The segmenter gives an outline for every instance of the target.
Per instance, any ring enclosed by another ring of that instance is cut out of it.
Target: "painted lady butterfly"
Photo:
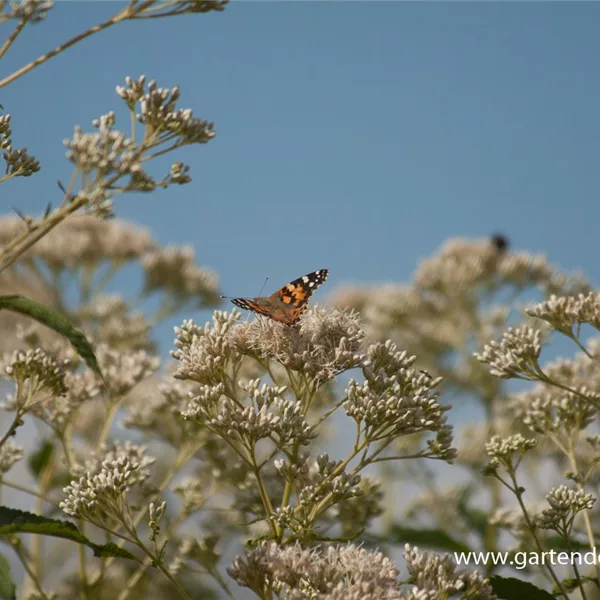
[[[328,269],[321,269],[303,276],[289,283],[269,297],[259,297],[251,299],[241,298],[231,298],[232,303],[243,309],[249,310],[287,325],[295,325],[307,307],[308,300],[312,294],[326,279],[328,275]]]

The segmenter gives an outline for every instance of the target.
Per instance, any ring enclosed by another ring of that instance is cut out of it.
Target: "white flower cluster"
[[[520,433],[504,438],[496,434],[489,442],[485,444],[486,453],[492,458],[486,468],[486,473],[493,473],[501,463],[510,469],[516,468],[525,453],[534,448],[537,444],[537,440],[523,437]]]
[[[297,459],[294,465],[284,460],[276,461],[275,466],[282,476],[299,490],[298,497],[300,506],[310,507],[328,497],[329,505],[336,504],[342,500],[356,497],[364,494],[363,490],[358,487],[361,481],[361,475],[353,475],[346,472],[342,461],[331,461],[328,454],[322,454],[318,456],[312,468],[308,466],[309,457],[306,453]]]
[[[298,546],[280,546],[273,542],[263,542],[260,546],[246,551],[245,556],[236,558],[228,572],[241,586],[250,588],[260,597],[266,589],[270,589],[284,600],[436,600],[453,597],[458,594],[466,600],[497,600],[488,581],[477,572],[458,569],[448,556],[442,557],[434,554],[422,553],[416,548],[405,545],[405,557],[410,577],[411,585],[401,584],[398,579],[399,572],[391,561],[379,552],[369,550],[352,544],[309,549]]]
[[[479,361],[489,365],[491,374],[501,378],[517,378],[535,380],[539,378],[540,368],[538,361],[541,351],[540,331],[529,327],[511,328],[507,329],[503,335],[501,342],[492,341],[484,347],[482,353],[473,353]]]
[[[548,322],[553,328],[570,336],[573,335],[573,327],[586,323],[600,330],[600,295],[596,292],[590,292],[585,295],[558,297],[552,294],[548,300],[527,309],[527,313],[532,316]]]
[[[67,158],[72,161],[80,172],[89,175],[90,184],[71,198],[88,206],[93,215],[106,218],[112,215],[112,197],[115,192],[135,191],[146,192],[174,184],[182,184],[190,182],[189,167],[178,162],[172,165],[167,176],[157,182],[143,167],[147,160],[188,144],[206,143],[214,137],[213,124],[194,117],[190,109],[176,109],[180,94],[178,86],[171,89],[159,88],[154,80],[146,84],[145,76],[141,76],[137,81],[127,77],[125,87],[118,86],[116,91],[133,113],[135,106],[139,103],[139,113],[134,117],[145,126],[140,142],[115,129],[116,117],[112,111],[93,121],[96,133],[84,133],[80,127],[76,128],[73,138],[64,142],[67,149]],[[128,183],[124,184],[120,181],[124,177],[128,177]]]
[[[127,137],[124,133],[114,130],[116,119],[114,112],[110,112],[93,122],[97,129],[98,133],[83,133],[82,128],[77,125],[73,138],[69,140],[65,140],[64,145],[68,148],[67,156],[82,173],[100,172],[104,175],[133,173],[142,169],[141,160],[135,141]]]
[[[147,93],[144,88],[147,77],[142,75],[136,80],[126,76],[126,86],[117,86],[116,92],[132,110],[139,101],[140,107],[140,113],[136,115],[137,120],[144,125],[151,131],[158,132],[163,136],[174,134],[181,138],[179,144],[200,143],[205,143],[214,137],[213,124],[193,117],[192,109],[176,109],[176,104],[180,97],[180,89],[176,86],[171,89],[159,88],[154,80],[147,83]]]
[[[103,463],[107,461],[110,462],[118,461],[124,458],[134,465],[136,470],[135,477],[131,476],[130,479],[131,485],[144,485],[151,475],[149,467],[154,464],[156,460],[154,457],[146,455],[146,447],[135,444],[128,439],[124,442],[116,441],[108,445],[104,445],[98,453],[94,453],[87,457],[82,464],[76,464],[72,466],[72,474],[77,477],[97,474],[102,468]]]
[[[420,288],[453,295],[458,295],[488,281],[490,277],[500,266],[505,259],[507,255],[500,251],[496,245],[487,241],[480,243],[474,243],[470,240],[452,239],[447,242],[433,258],[422,261],[415,275],[415,285]]]
[[[70,482],[72,483],[63,490],[67,497],[60,503],[60,508],[68,515],[84,518],[92,522],[101,522],[104,517],[108,517],[118,521],[123,520],[122,503],[122,497],[130,488],[135,477],[135,471],[139,468],[139,464],[130,462],[125,456],[111,461],[106,460],[102,462],[102,467],[96,475],[88,474]]]
[[[227,313],[220,311],[214,311],[212,326],[209,322],[202,328],[196,325],[190,320],[184,321],[181,327],[175,328],[176,338],[175,342],[176,350],[171,352],[171,356],[180,363],[173,376],[178,379],[190,380],[210,386],[220,384],[226,379],[229,362],[236,354],[234,345],[229,334],[233,326],[239,319],[239,313]]]
[[[87,215],[74,214],[50,232],[29,249],[25,255],[26,258],[35,258],[41,260],[53,270],[69,269],[74,270],[85,264],[90,267],[106,260],[118,264],[139,259],[148,251],[156,250],[157,244],[147,230],[118,219],[106,221]],[[3,216],[0,220],[0,244],[4,245],[23,233],[26,227],[22,220],[12,216]]]
[[[107,518],[123,523],[128,517],[126,508],[125,494],[133,488],[137,488],[144,494],[150,494],[153,490],[149,484],[150,472],[149,468],[157,459],[146,455],[146,448],[128,441],[124,443],[116,442],[107,447],[103,447],[100,453],[89,458],[81,465],[73,465],[72,474],[76,478],[63,490],[67,497],[60,504],[61,509],[69,515],[81,517],[96,523],[101,522]]]
[[[303,549],[299,545],[287,546],[280,546],[273,542],[263,542],[260,546],[246,551],[245,556],[236,558],[228,572],[241,586],[250,588],[260,597],[267,585],[283,598],[291,600],[401,600],[400,589],[397,579],[398,573],[392,562],[379,552],[370,551],[354,545],[340,546],[331,546],[322,550],[318,549]]]
[[[569,439],[579,431],[587,428],[597,418],[597,408],[600,404],[600,393],[591,391],[584,387],[579,388],[574,392],[567,392],[539,384],[532,390],[513,396],[510,406],[519,410],[519,420],[528,426],[530,430],[537,433],[554,434],[560,434],[562,439]]]
[[[368,348],[363,368],[365,383],[360,383],[352,378],[346,391],[346,400],[343,405],[347,414],[365,428],[364,434],[367,439],[375,441],[393,438],[419,432],[429,431],[437,434],[436,440],[429,443],[430,451],[439,458],[450,462],[457,453],[452,447],[452,427],[448,425],[445,414],[450,407],[441,405],[438,401],[439,394],[436,388],[442,379],[434,379],[426,373],[416,371],[412,366],[416,358],[398,350],[395,344],[389,341],[373,345]]]
[[[18,19],[36,24],[42,21],[46,18],[48,12],[54,5],[53,0],[12,0],[1,8],[9,12],[4,14],[9,18]]]
[[[4,357],[3,361],[5,374],[15,381],[19,386],[27,385],[28,389],[27,393],[20,394],[16,401],[30,399],[42,391],[46,391],[55,396],[60,396],[67,393],[67,388],[65,384],[65,364],[57,361],[40,348],[36,348],[25,351],[17,350],[9,357]]]
[[[467,571],[458,569],[449,556],[441,556],[434,554],[419,552],[417,547],[412,548],[407,544],[405,548],[405,558],[411,579],[415,586],[406,600],[434,600],[454,597],[457,593],[463,600],[496,600],[497,596],[493,592],[488,580],[483,577],[477,570]]]
[[[75,312],[78,321],[88,324],[93,324],[93,338],[98,342],[107,342],[110,347],[151,350],[153,346],[151,339],[150,324],[141,311],[132,311],[125,299],[118,295],[105,296],[99,295]]]
[[[586,493],[582,490],[572,490],[563,485],[551,489],[546,497],[551,508],[543,510],[538,522],[538,526],[543,529],[551,529],[563,534],[568,534],[573,524],[576,515],[580,512],[592,509],[597,500],[590,493]]]
[[[261,439],[270,438],[281,448],[292,443],[307,445],[315,435],[303,415],[303,407],[300,401],[283,398],[286,387],[274,387],[264,384],[260,385],[260,380],[252,380],[246,384],[240,383],[240,387],[250,401],[249,405],[243,405],[223,395],[224,389],[222,383],[212,387],[204,386],[200,394],[192,395],[188,408],[181,413],[185,418],[198,420],[222,435],[240,442],[247,448],[252,448]]]
[[[363,332],[356,313],[340,310],[328,310],[318,307],[311,307],[303,315],[298,328],[291,328],[269,320],[259,320],[242,323],[232,331],[232,339],[239,353],[262,360],[272,358],[286,368],[304,373],[317,382],[329,381],[340,373],[361,365],[364,359],[362,351]]]
[[[182,247],[169,247],[146,253],[141,260],[145,275],[144,291],[150,292],[156,289],[166,289],[175,295],[184,296],[196,296],[199,306],[213,306],[219,303],[218,282],[216,275],[210,270],[202,267],[195,263],[194,258],[195,250],[189,246]]]
[[[125,395],[141,381],[153,375],[160,366],[160,358],[149,355],[145,350],[131,351],[123,351],[110,348],[107,344],[103,343],[96,346],[96,356],[107,386],[115,396],[119,397]]]
[[[40,165],[38,160],[28,154],[27,148],[19,149],[13,149],[12,144],[12,131],[10,127],[11,114],[0,115],[0,150],[2,150],[2,157],[6,165],[6,176],[10,176],[14,177],[19,176],[29,177],[40,170]],[[30,6],[35,4],[32,0],[24,3]]]
[[[172,374],[169,372],[163,376],[158,384],[153,379],[147,380],[140,389],[136,388],[128,398],[125,415],[122,421],[124,427],[141,431],[145,436],[163,440],[173,447],[181,449],[187,444],[197,445],[206,435],[206,430],[191,419],[182,419],[182,413],[187,411],[190,400],[190,393],[197,388],[193,383],[173,379]]]
[[[0,476],[9,471],[14,464],[23,458],[23,447],[20,446],[14,443],[10,440],[7,440],[0,448]]]

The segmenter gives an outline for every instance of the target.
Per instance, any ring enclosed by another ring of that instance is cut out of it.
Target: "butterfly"
[[[313,292],[325,281],[328,275],[328,269],[321,269],[303,276],[289,283],[268,297],[259,297],[251,299],[245,298],[231,298],[232,303],[243,309],[249,310],[290,326],[297,323],[302,313],[306,310],[308,301]]]

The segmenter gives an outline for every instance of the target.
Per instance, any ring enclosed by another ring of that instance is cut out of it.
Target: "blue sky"
[[[482,237],[496,231],[507,234],[516,248],[542,252],[567,269],[582,268],[596,283],[600,278],[598,246],[600,167],[600,35],[600,3],[232,2],[223,13],[125,24],[98,34],[2,90],[1,102],[12,115],[15,145],[25,145],[43,164],[38,176],[4,185],[0,209],[38,213],[49,200],[59,201],[56,179],[67,180],[72,172],[61,145],[78,123],[90,131],[92,119],[115,108],[125,131],[129,127],[114,89],[127,76],[146,75],[166,87],[181,85],[182,103],[198,116],[215,122],[217,137],[208,145],[188,148],[172,158],[190,163],[194,182],[152,194],[123,197],[115,204],[118,215],[150,228],[162,243],[194,244],[200,262],[216,270],[227,295],[255,295],[268,274],[268,292],[311,269],[330,268],[330,278],[320,297],[343,282],[407,281],[419,259],[432,253],[448,236]],[[58,2],[44,23],[27,29],[3,62],[3,75],[118,10],[118,2]],[[171,326],[190,314],[177,317],[158,331],[162,345],[171,346]]]

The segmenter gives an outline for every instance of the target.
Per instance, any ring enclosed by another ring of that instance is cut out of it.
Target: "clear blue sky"
[[[172,158],[192,164],[193,184],[121,199],[115,204],[118,215],[149,227],[162,243],[194,244],[200,262],[218,271],[226,295],[256,295],[266,274],[270,276],[268,291],[314,268],[330,268],[330,279],[322,296],[341,283],[408,279],[418,260],[434,251],[448,237],[507,233],[514,247],[544,252],[565,268],[581,268],[597,283],[600,279],[598,243],[600,168],[600,3],[574,3],[232,2],[223,13],[126,24],[98,34],[2,90],[0,101],[12,115],[15,144],[24,145],[41,160],[42,170],[36,177],[2,186],[1,210],[16,206],[33,214],[60,197],[55,180],[67,180],[72,172],[61,145],[78,123],[90,131],[92,118],[116,108],[124,130],[129,129],[114,89],[127,76],[145,74],[163,86],[181,85],[183,106],[192,107],[196,115],[215,122],[217,137],[208,145],[189,148]],[[27,29],[2,64],[2,75],[116,11],[118,2],[58,2],[44,23]],[[169,346],[176,318],[161,330],[161,342]]]

